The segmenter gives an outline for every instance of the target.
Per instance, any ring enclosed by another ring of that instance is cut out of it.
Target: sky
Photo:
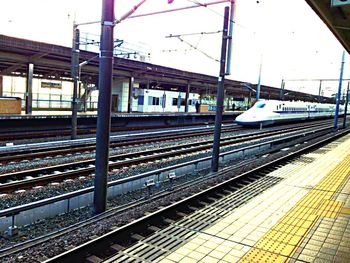
[[[282,79],[317,79],[324,78],[339,79],[341,59],[343,48],[326,26],[307,4],[304,0],[236,0],[236,6],[231,67],[231,74],[228,78],[257,84],[259,73],[259,67],[262,63],[261,83],[265,85],[280,87]],[[145,48],[150,51],[150,62],[156,64],[218,77],[221,46],[221,33],[185,36],[181,38],[192,46],[196,46],[197,50],[176,38],[165,38],[169,35],[208,32],[216,32],[222,30],[224,9],[229,3],[158,15],[127,19],[116,25],[114,32],[115,37]],[[73,18],[79,23],[101,20],[101,0],[19,0],[15,1],[3,0],[0,11],[0,34],[67,46],[71,46]],[[197,2],[206,3],[214,0],[175,0],[171,5],[165,0],[147,0],[135,13],[135,15],[192,5]],[[318,93],[318,83],[287,81],[287,88],[314,94]],[[120,17],[141,0],[115,0],[116,19]],[[89,26],[81,26],[79,30],[93,34],[100,34],[100,24]],[[324,88],[324,95],[333,94],[338,82],[328,82]],[[344,75],[345,79],[350,77],[349,62],[350,58],[347,54]]]

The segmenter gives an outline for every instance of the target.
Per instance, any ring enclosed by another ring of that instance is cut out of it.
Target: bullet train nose
[[[244,113],[236,117],[235,122],[236,123],[240,125],[256,125],[257,121],[257,117],[254,113],[254,115],[250,114],[244,114]]]

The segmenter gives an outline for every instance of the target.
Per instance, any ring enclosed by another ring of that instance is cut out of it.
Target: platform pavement
[[[283,178],[281,182],[272,187],[204,230],[196,232],[189,241],[176,248],[154,262],[281,262],[350,262],[350,182],[349,178],[350,168],[350,134],[312,153],[305,155],[299,160],[268,174],[271,176]]]

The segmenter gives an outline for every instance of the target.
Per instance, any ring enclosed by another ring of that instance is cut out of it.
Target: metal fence
[[[32,105],[33,109],[38,110],[71,110],[72,97],[66,95],[38,93],[33,93],[32,98]],[[14,97],[18,97],[22,99],[22,109],[26,108],[25,107],[25,93],[21,92],[4,92],[3,96]],[[97,111],[97,100],[90,97],[86,103],[87,111]],[[79,103],[81,108],[83,108],[83,102]]]

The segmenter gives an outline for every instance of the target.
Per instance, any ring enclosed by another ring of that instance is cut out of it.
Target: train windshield
[[[255,106],[257,108],[264,108],[266,104],[267,103],[261,102],[257,102]]]

